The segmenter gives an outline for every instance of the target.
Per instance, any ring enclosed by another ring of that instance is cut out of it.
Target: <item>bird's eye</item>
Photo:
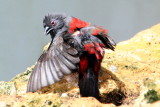
[[[51,24],[54,25],[56,24],[55,21],[52,21]]]

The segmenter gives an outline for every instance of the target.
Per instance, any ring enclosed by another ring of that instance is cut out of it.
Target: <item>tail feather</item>
[[[91,55],[87,53],[88,54],[83,54],[83,56],[81,56],[80,64],[79,73],[79,85],[80,93],[82,97],[90,97],[88,96],[94,97],[98,99],[99,99],[99,94],[98,79],[98,73],[99,69],[96,68],[100,68],[95,66],[100,66],[100,63],[97,64],[96,61],[97,60],[95,55]]]
[[[94,73],[89,69],[88,68],[87,73],[86,71],[83,77],[84,78],[79,79],[79,83],[80,93],[82,97],[90,97],[88,96],[94,97],[98,99],[99,99],[99,91],[98,84],[98,80]]]

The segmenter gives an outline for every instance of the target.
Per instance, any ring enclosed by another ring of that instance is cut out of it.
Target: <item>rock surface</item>
[[[0,107],[36,107],[34,106],[43,107],[60,107],[58,106],[65,107],[114,107],[118,105],[122,107],[158,107],[160,104],[160,88],[160,28],[160,24],[158,24],[137,34],[129,40],[118,43],[114,52],[109,50],[106,50],[105,56],[102,64],[102,68],[99,76],[99,80],[101,97],[100,101],[96,100],[97,99],[91,97],[85,98],[81,98],[79,94],[79,90],[77,84],[78,77],[77,73],[73,73],[72,75],[68,75],[63,78],[62,81],[38,91],[35,93],[26,93],[26,88],[29,77],[31,72],[34,67],[34,65],[26,70],[24,73],[18,75],[9,82],[0,81]]]

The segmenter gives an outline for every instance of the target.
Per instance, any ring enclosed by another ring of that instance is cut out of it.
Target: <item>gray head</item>
[[[62,29],[65,25],[66,23],[65,22],[65,18],[68,17],[64,14],[58,14],[54,13],[56,14],[50,14],[46,15],[44,19],[43,20],[43,24],[45,32],[46,35],[50,34],[51,36],[55,36],[58,30]]]

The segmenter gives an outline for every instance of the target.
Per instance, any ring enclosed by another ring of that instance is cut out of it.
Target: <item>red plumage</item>
[[[69,31],[70,33],[74,33],[75,29],[80,28],[88,27],[89,25],[90,24],[77,18],[73,17],[72,20],[69,25]]]

